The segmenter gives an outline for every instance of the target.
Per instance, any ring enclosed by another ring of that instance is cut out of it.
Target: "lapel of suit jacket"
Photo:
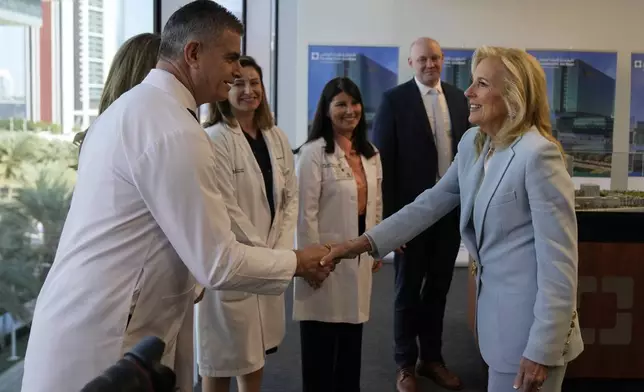
[[[487,139],[480,154],[467,174],[467,177],[463,183],[468,187],[463,194],[467,195],[461,210],[463,215],[462,220],[466,226],[473,215],[474,202],[476,199],[477,194],[483,178],[484,152],[487,152],[489,148],[489,139]]]
[[[484,177],[482,181],[477,195],[474,202],[473,217],[477,243],[477,248],[480,247],[482,238],[483,224],[491,199],[495,192],[515,154],[514,147],[522,136],[519,136],[510,146],[500,151],[496,151],[491,159]],[[481,155],[482,161],[484,162],[489,149],[489,142],[486,149],[482,150]]]
[[[410,100],[409,99],[410,111],[417,117],[424,127],[423,136],[427,138],[428,142],[435,148],[433,133],[431,126],[422,96],[414,78],[412,78],[407,84]]]

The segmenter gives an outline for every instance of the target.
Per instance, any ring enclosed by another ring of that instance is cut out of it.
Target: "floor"
[[[21,384],[23,373],[23,361],[19,361],[14,365],[0,375],[0,392],[19,392],[21,388]]]
[[[393,361],[392,331],[393,285],[393,265],[388,263],[374,276],[371,320],[365,325],[363,341],[362,392],[395,392],[395,365]],[[449,296],[445,320],[444,345],[444,355],[447,365],[462,378],[465,386],[464,392],[486,392],[485,377],[480,358],[467,323],[467,268],[456,268]],[[301,392],[299,333],[297,323],[287,321],[287,330],[285,339],[278,352],[270,356],[267,363],[262,392]],[[564,385],[564,392],[644,392],[644,384],[640,382],[625,382],[619,383],[596,380],[596,381]],[[426,380],[422,380],[420,392],[430,392],[447,391]],[[287,317],[290,316],[291,306],[290,289],[287,294]]]
[[[393,265],[387,263],[374,277],[371,320],[365,325],[363,341],[362,392],[395,392],[395,366],[393,361],[392,332],[393,280]],[[461,377],[465,385],[463,392],[485,392],[484,372],[471,334],[467,326],[467,268],[457,268],[448,300],[445,322],[444,345],[444,357],[449,367]],[[265,371],[263,392],[301,392],[299,334],[297,323],[287,321],[287,330],[285,339],[278,352],[270,356]],[[644,383],[637,381],[616,382],[597,380],[587,382],[564,385],[564,392],[644,392]],[[0,376],[0,392],[19,392],[22,375],[22,362]],[[422,380],[420,392],[436,392],[445,390],[426,380]],[[287,293],[287,315],[290,315],[291,303],[291,289]],[[196,386],[196,391],[200,391],[200,387]]]

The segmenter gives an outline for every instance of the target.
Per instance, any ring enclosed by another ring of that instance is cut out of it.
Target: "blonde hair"
[[[158,34],[148,33],[143,33],[132,37],[125,42],[119,49],[113,59],[102,93],[99,104],[98,115],[102,114],[107,108],[123,94],[142,82],[149,72],[156,66],[161,39]],[[80,150],[87,131],[78,133],[74,139],[74,143],[78,144]]]
[[[262,90],[262,95],[260,103],[253,116],[253,125],[259,130],[272,128],[274,125],[274,120],[269,107],[266,95],[266,91],[264,86],[262,69],[251,56],[242,56],[239,61],[242,68],[251,67],[258,73]],[[230,127],[236,127],[238,123],[233,114],[229,100],[226,100],[209,104],[210,108],[209,115],[204,127],[208,127],[222,122]]]
[[[506,148],[533,126],[547,139],[555,143],[563,154],[563,150],[560,144],[552,134],[552,128],[550,120],[550,111],[547,96],[547,86],[545,73],[537,59],[526,52],[519,49],[488,46],[482,46],[474,52],[472,64],[472,74],[483,59],[496,59],[502,64],[505,71],[502,89],[502,98],[506,106],[508,115],[494,138],[495,148]],[[479,155],[488,136],[479,130],[475,140],[476,151]]]

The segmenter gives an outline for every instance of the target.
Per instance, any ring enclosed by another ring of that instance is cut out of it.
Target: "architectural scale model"
[[[614,191],[600,190],[599,185],[591,184],[582,184],[579,190],[576,190],[576,210],[593,210],[618,209],[627,211],[630,210],[644,210],[644,192],[638,191]]]

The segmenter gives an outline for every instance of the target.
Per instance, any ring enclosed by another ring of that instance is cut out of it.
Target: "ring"
[[[324,244],[324,247],[328,249],[329,250],[331,250],[332,246],[329,244]]]

